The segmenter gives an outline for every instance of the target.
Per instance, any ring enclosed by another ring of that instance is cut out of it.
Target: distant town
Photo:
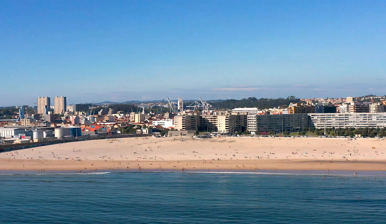
[[[49,96],[38,97],[36,106],[25,106],[4,107],[0,108],[0,144],[5,145],[24,144],[45,144],[58,142],[127,136],[152,136],[156,137],[185,136],[192,136],[205,138],[214,136],[229,135],[238,136],[242,135],[259,136],[315,136],[334,137],[338,136],[355,137],[386,137],[386,96],[372,96],[337,98],[320,98],[300,99],[293,97],[273,99],[257,98],[252,97],[239,100],[219,100],[205,101],[201,99],[185,101],[181,99],[145,102],[125,103],[79,104],[67,105],[67,98],[63,96],[55,96],[52,101]]]

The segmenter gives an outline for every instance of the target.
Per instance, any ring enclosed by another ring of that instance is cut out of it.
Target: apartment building
[[[214,132],[225,133],[244,132],[247,127],[247,114],[229,113],[225,113],[221,111],[221,112],[213,114],[204,114],[200,115],[192,114],[188,114],[178,115],[174,117],[174,125],[175,129],[180,130],[193,130]]]
[[[135,115],[136,113],[135,112],[131,112],[129,115],[129,120],[130,122],[134,122],[135,120]]]
[[[369,106],[370,105],[366,104],[355,102],[356,103],[351,103],[349,106],[349,112],[352,113],[368,113],[369,111]]]
[[[184,110],[184,104],[182,99],[180,98],[178,99],[177,108],[179,112],[185,111]]]
[[[385,105],[384,105],[380,103],[373,103],[369,105],[369,112],[372,113],[376,113],[385,112]]]
[[[222,133],[229,133],[229,116],[227,115],[218,115],[217,118],[217,132]]]
[[[343,113],[349,113],[349,105],[351,104],[345,103],[342,104],[338,106],[340,107],[337,107],[338,111],[336,112]]]
[[[198,130],[200,125],[200,117],[199,115],[191,114],[182,114],[184,115],[179,115],[175,116],[173,120],[175,129],[180,130]]]
[[[201,115],[200,124],[201,130],[210,131],[210,132],[215,131],[217,131],[218,117],[216,114],[203,114]]]
[[[135,113],[134,116],[134,122],[137,123],[142,123],[145,119],[145,114],[141,113]]]
[[[288,114],[266,115],[249,115],[247,118],[247,130],[250,132],[259,133],[266,132],[264,133],[272,132],[276,133],[281,132],[287,132],[304,131],[308,129],[312,126],[309,116],[304,113],[302,114]]]
[[[50,108],[50,97],[38,97],[37,108],[37,113],[40,114],[45,114]]]
[[[259,111],[257,107],[252,107],[248,108],[236,108],[232,109],[232,112],[235,113],[240,113],[253,114],[257,114]]]
[[[241,132],[245,132],[247,129],[247,114],[245,113],[240,113],[242,114],[236,113],[232,113],[229,117],[229,133]]]
[[[290,104],[288,108],[288,113],[290,114],[307,113],[311,113],[315,111],[315,110],[314,106],[310,105],[300,104],[302,103],[297,103],[295,104]]]
[[[62,96],[55,96],[54,101],[54,113],[57,114],[64,114],[66,112],[67,102],[66,97]]]
[[[336,113],[337,111],[337,109],[335,105],[329,104],[319,104],[315,105],[315,111],[313,112],[318,113]]]
[[[311,113],[309,115],[314,127],[318,129],[331,128],[386,128],[386,113]]]

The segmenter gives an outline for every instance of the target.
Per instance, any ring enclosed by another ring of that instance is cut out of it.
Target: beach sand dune
[[[83,141],[52,145],[0,153],[0,170],[43,170],[126,169],[240,169],[309,169],[313,170],[318,169],[326,170],[330,169],[343,170],[386,170],[386,147],[384,139],[368,139],[360,138],[356,139],[340,138],[290,138],[256,137],[224,137],[205,139],[194,139],[186,137],[162,138],[143,137],[139,138],[126,138]]]

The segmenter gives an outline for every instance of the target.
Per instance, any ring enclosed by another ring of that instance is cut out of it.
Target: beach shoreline
[[[296,170],[303,171],[308,170],[319,171],[386,171],[386,161],[319,161],[297,160],[244,160],[202,161],[198,160],[184,161],[103,161],[99,160],[89,161],[84,160],[80,161],[74,161],[62,160],[58,161],[52,160],[22,160],[0,159],[0,171],[80,171],[120,170],[137,171],[155,170],[160,171],[193,171],[204,170],[217,171],[221,170],[234,171],[247,171],[270,170]]]
[[[144,137],[140,138],[131,138],[109,139],[74,142],[44,146],[0,153],[0,170],[47,171],[53,171],[70,170],[74,171],[111,170],[236,170],[334,170],[359,171],[386,171],[386,143],[384,139],[308,138],[225,137],[206,139],[194,139],[187,137],[161,138]]]

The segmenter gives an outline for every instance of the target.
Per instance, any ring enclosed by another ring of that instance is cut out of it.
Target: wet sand
[[[42,171],[66,171],[70,170],[81,171],[106,170],[178,170],[182,171],[189,170],[335,170],[358,171],[386,171],[386,161],[316,161],[294,160],[245,160],[201,161],[196,160],[188,161],[99,161],[101,160],[93,161],[88,160],[80,161],[72,161],[64,160],[60,161],[50,160],[14,160],[0,159],[0,170],[7,170],[14,171],[19,170]]]

